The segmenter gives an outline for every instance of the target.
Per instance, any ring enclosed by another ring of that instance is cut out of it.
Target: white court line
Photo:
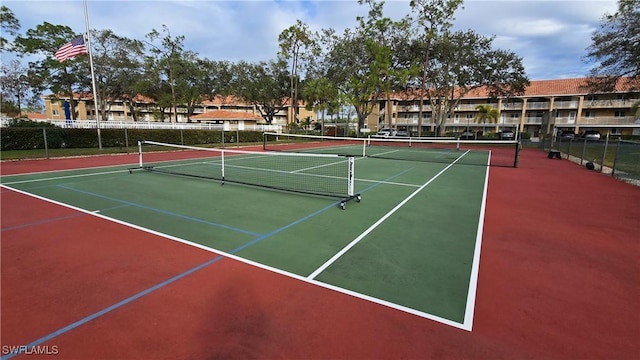
[[[76,178],[83,177],[87,177],[99,175],[111,174],[124,172],[128,172],[128,169],[124,169],[122,170],[118,170],[103,172],[85,174],[71,175],[52,177],[38,179],[22,180],[21,181],[5,182],[1,183],[4,185],[10,185],[28,183],[47,181],[57,180],[62,179]],[[32,175],[37,173],[32,173],[30,174],[19,174],[22,175]],[[9,176],[20,176],[18,175],[6,175]],[[70,171],[75,171],[73,170],[67,170]]]
[[[365,300],[431,320],[457,328],[465,330],[469,330],[463,324],[410,308],[379,299],[315,280],[293,273],[250,260],[219,250],[187,240],[153,230],[137,225],[103,215],[103,214],[87,210],[47,198],[0,184],[0,188],[5,188],[24,195],[90,215],[131,228],[184,244],[215,254],[275,273],[307,283]]]
[[[308,276],[308,279],[313,279],[343,255],[350,249],[358,243],[372,231],[403,206],[426,187],[451,167],[471,150],[468,150],[461,155],[454,161],[425,183],[417,189],[395,207],[377,221],[335,255]]]
[[[472,328],[475,308],[475,302],[479,272],[479,267],[483,230],[487,194],[488,190],[489,172],[491,157],[491,151],[489,151],[486,170],[484,187],[476,238],[473,261],[471,270],[470,281],[463,324],[469,332]]]
[[[434,321],[467,331],[471,331],[475,301],[481,243],[477,241],[475,250],[464,322],[461,323],[421,311],[387,301],[315,280],[311,276],[307,277],[259,263],[222,251],[183,239],[103,215],[98,212],[90,211],[7,186],[0,184],[1,188],[9,189],[18,193],[81,212],[128,227],[201,249],[216,254],[262,269],[331,290],[368,301]],[[393,212],[406,202],[469,152],[467,151],[417,190],[395,208]],[[481,239],[489,169],[486,170],[485,187],[477,239]],[[373,229],[366,231],[367,235]],[[390,213],[383,218],[387,219]]]

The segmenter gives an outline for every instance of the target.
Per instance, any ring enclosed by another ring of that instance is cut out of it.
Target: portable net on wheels
[[[151,141],[142,141],[138,143],[139,149],[139,163],[137,168],[131,168],[130,172],[137,170],[144,170],[182,176],[217,180],[223,183],[232,183],[311,195],[333,197],[340,199],[339,205],[343,210],[349,200],[360,201],[360,194],[355,193],[355,164],[354,157],[349,155],[284,152],[275,153],[232,149],[207,148],[164,143]],[[146,151],[150,145],[156,151]],[[157,150],[164,150],[160,156]]]
[[[320,136],[310,135],[272,133],[266,132],[263,137],[263,149],[275,152],[283,151],[290,152],[338,153],[361,157],[437,163],[454,163],[462,165],[468,165],[512,167],[518,167],[520,144],[515,140],[466,140],[454,139],[404,138],[377,138],[373,137],[361,138]]]

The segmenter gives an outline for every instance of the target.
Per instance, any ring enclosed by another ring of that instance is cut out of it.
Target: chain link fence
[[[228,131],[222,129],[214,130],[172,129],[101,129],[101,141],[98,138],[96,129],[61,128],[51,126],[49,127],[4,127],[0,129],[2,160],[26,158],[49,158],[53,156],[67,156],[71,154],[91,154],[121,152],[129,153],[138,151],[137,145],[138,141],[148,140],[183,145],[207,145],[221,147],[237,147],[242,145],[262,143],[262,131],[242,131],[237,129]],[[17,153],[17,157],[12,156]]]
[[[553,157],[551,152],[558,153],[562,158],[570,160],[579,164],[595,170],[634,184],[640,186],[640,141],[628,140],[624,140],[607,136],[605,139],[597,140],[589,140],[585,138],[574,138],[550,137],[541,142],[541,147],[546,151],[550,151],[549,158]]]

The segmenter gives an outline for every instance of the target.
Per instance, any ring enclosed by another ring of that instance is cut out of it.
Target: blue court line
[[[237,232],[254,236],[261,236],[262,234],[226,225],[207,221],[205,220],[176,213],[168,211],[123,200],[114,198],[99,194],[77,189],[62,184],[58,184],[57,187],[91,196],[124,204],[140,208],[183,219],[212,226],[234,231]]]
[[[19,349],[30,349],[78,327],[144,296],[206,267],[223,259],[225,257],[221,255],[162,282],[108,307],[49,334],[28,344],[24,347]],[[271,232],[267,234],[261,235],[257,238],[230,251],[232,255],[242,250],[266,239],[274,235],[321,213],[335,207],[340,202],[336,202],[332,204]],[[13,353],[0,357],[0,360],[7,360],[12,358],[27,350],[20,350],[19,352]],[[386,179],[382,182],[391,180],[413,169],[412,168],[401,172]],[[363,192],[373,189],[382,183],[377,183],[363,190]],[[102,197],[101,195],[86,192],[87,194]],[[69,190],[83,192],[79,190],[68,188]],[[126,201],[111,199],[112,200],[127,203]],[[132,203],[134,207],[138,205]],[[66,187],[59,185],[64,188]]]
[[[140,298],[152,292],[172,283],[208,266],[223,259],[223,256],[219,256],[210,260],[151,287],[130,297],[86,317],[60,329],[49,334],[26,345],[26,349],[30,349],[54,338],[78,327],[86,323]],[[20,354],[20,350],[19,352],[9,354],[0,358],[2,360],[6,360]]]
[[[225,256],[219,256],[206,262],[164,281],[106,308],[90,315],[28,344],[24,347],[17,353],[13,353],[0,357],[0,360],[7,360],[19,355],[21,351],[27,351],[23,349],[30,349],[76,328],[116,309],[132,302],[152,292],[172,283],[223,259]],[[267,234],[259,236],[259,237],[230,251],[232,255],[242,250],[268,238],[295,225],[321,213],[337,206],[338,202],[334,203]]]
[[[79,214],[74,214],[61,217],[51,218],[34,222],[3,228],[1,230],[2,232],[25,228],[49,223],[59,221],[70,219],[78,217],[79,217],[87,215],[83,213],[77,213]]]

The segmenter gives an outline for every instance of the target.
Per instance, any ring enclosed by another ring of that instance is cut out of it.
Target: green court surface
[[[110,218],[210,248],[218,252],[306,281],[468,330],[471,326],[479,257],[488,166],[425,162],[362,157],[355,159],[355,192],[361,195],[361,201],[348,201],[345,210],[339,208],[341,198],[294,193],[208,179],[178,176],[143,170],[130,171],[124,166],[9,176],[2,176],[2,185]],[[488,163],[489,151],[468,152],[460,150],[455,153],[456,158],[477,157],[477,163]],[[288,169],[279,173],[304,173],[320,166],[309,166],[296,170]],[[247,155],[239,155],[227,162],[243,160]],[[269,158],[259,161],[269,169]],[[214,157],[205,161],[218,162]]]

